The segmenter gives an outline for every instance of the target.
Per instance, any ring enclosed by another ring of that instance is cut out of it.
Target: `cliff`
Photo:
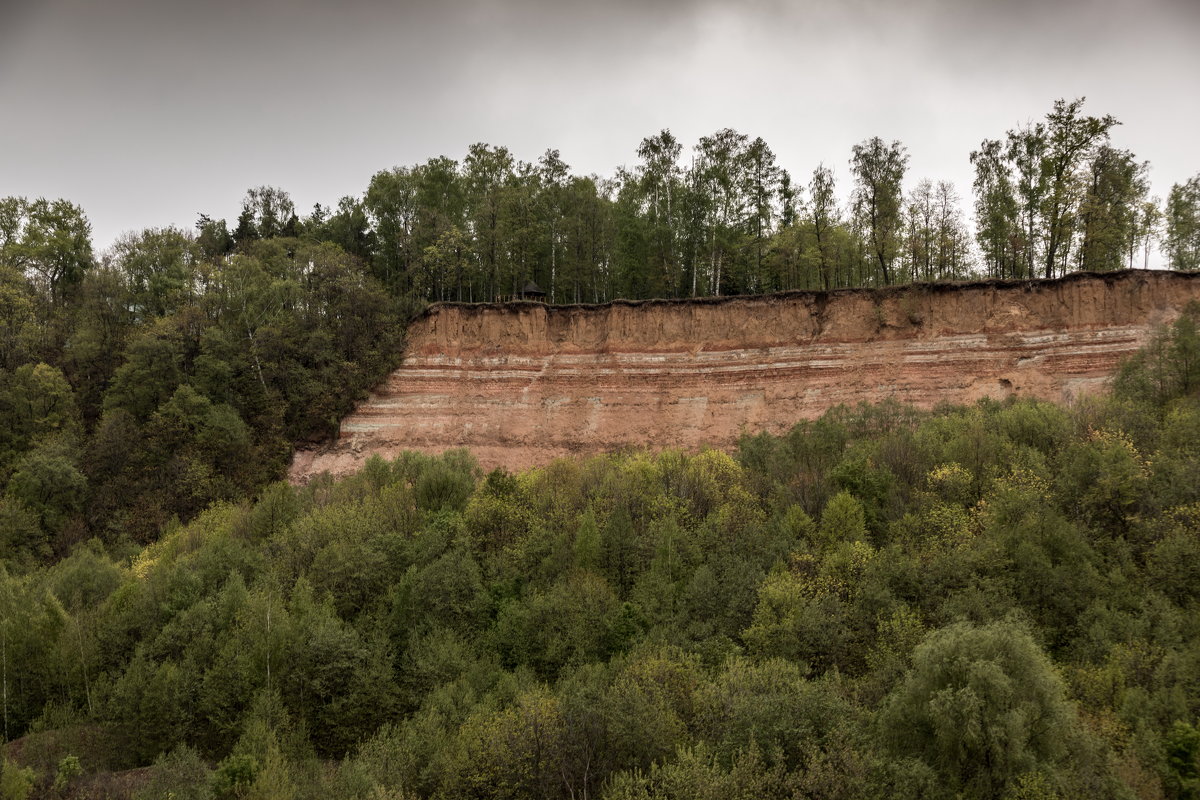
[[[390,457],[405,449],[435,452],[454,447],[469,447],[484,467],[524,468],[566,455],[595,453],[630,446],[698,448],[702,446],[730,447],[742,432],[784,431],[799,419],[816,417],[834,405],[891,398],[922,407],[1020,395],[1065,402],[1103,387],[1120,360],[1140,347],[1157,326],[1173,320],[1188,300],[1200,298],[1200,275],[1152,271],[1076,275],[1056,280],[1024,282],[996,281],[673,301],[620,301],[598,306],[552,306],[528,302],[499,305],[436,304],[410,326],[402,365],[343,421],[337,441],[295,454],[290,477],[300,482],[326,469],[336,474],[355,470],[371,452]]]

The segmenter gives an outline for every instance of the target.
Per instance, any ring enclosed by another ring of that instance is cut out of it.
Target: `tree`
[[[1089,167],[1087,187],[1080,210],[1084,239],[1078,254],[1079,269],[1094,271],[1111,271],[1132,266],[1139,239],[1138,224],[1148,189],[1148,162],[1138,162],[1130,151],[1115,149],[1107,145],[1098,147]]]
[[[829,290],[836,284],[832,254],[831,228],[838,223],[838,213],[835,193],[835,183],[832,170],[822,164],[815,169],[809,185],[810,201],[807,211],[807,219],[812,228],[818,260],[818,271],[822,288]]]
[[[135,315],[131,309],[130,292],[125,277],[116,270],[107,266],[90,271],[77,289],[72,307],[71,332],[66,342],[62,364],[64,372],[74,390],[84,424],[90,429],[98,417],[104,392],[123,360],[127,342],[135,322]]]
[[[35,320],[33,291],[26,277],[15,267],[0,260],[0,369],[13,369],[28,357],[32,326]]]
[[[686,265],[693,268],[691,283],[696,286],[700,277],[694,271],[695,258],[685,263],[683,242],[688,216],[691,193],[679,164],[681,145],[668,129],[654,136],[644,138],[636,151],[641,163],[631,170],[621,168],[617,174],[615,275],[620,284],[616,290],[620,296],[633,297],[656,296],[674,296],[686,290]]]
[[[540,179],[537,167],[529,162],[517,160],[500,193],[500,222],[499,233],[504,255],[503,263],[507,277],[505,283],[507,296],[516,297],[526,281],[532,279],[548,286],[549,247],[544,235],[539,198]]]
[[[854,195],[854,209],[867,236],[872,255],[884,284],[892,284],[894,280],[892,267],[900,249],[902,229],[902,210],[901,185],[908,161],[906,150],[898,140],[887,145],[877,136],[853,146],[850,164],[857,183]]]
[[[0,561],[19,568],[31,565],[51,555],[49,537],[41,525],[41,521],[38,515],[24,505],[21,501],[7,498],[0,498]],[[0,630],[0,635],[7,635],[5,631]],[[6,624],[0,620],[0,625]]]
[[[1090,160],[1097,148],[1107,142],[1110,129],[1119,123],[1110,114],[1099,118],[1080,114],[1085,98],[1081,97],[1069,103],[1062,99],[1056,100],[1052,111],[1047,115],[1045,129],[1045,152],[1041,159],[1042,174],[1047,181],[1046,193],[1041,203],[1046,235],[1045,260],[1045,278],[1051,278],[1065,271],[1072,237],[1075,231],[1081,192],[1078,169]]]
[[[293,203],[288,192],[275,187],[261,186],[248,190],[243,201],[238,230],[234,235],[240,245],[243,241],[255,238],[269,239],[281,236],[296,236],[298,221]]]
[[[317,204],[312,215],[303,224],[305,236],[337,244],[347,253],[369,263],[375,252],[376,237],[371,228],[367,209],[363,201],[351,196],[344,196],[339,201],[336,211],[330,214],[328,209]]]
[[[806,680],[804,667],[793,661],[775,658],[756,661],[743,657],[730,657],[712,680],[699,686],[696,699],[697,727],[705,740],[712,743],[724,760],[755,747],[773,761],[782,757],[791,769],[803,762],[803,754],[834,727],[846,709],[828,685]]]
[[[1137,175],[1118,180],[1116,151],[1102,153],[1112,127],[1119,124],[1112,116],[1096,117],[1082,115],[1083,97],[1073,101],[1057,100],[1045,120],[1008,130],[1004,142],[986,139],[970,158],[977,172],[975,181],[977,238],[988,265],[989,273],[998,277],[1032,278],[1041,270],[1047,279],[1066,272],[1075,239],[1083,220],[1085,197],[1093,198],[1089,210],[1092,248],[1089,254],[1075,257],[1095,264],[1100,253],[1112,250],[1099,242],[1111,238],[1116,227],[1118,238],[1124,237],[1124,222],[1113,223],[1114,216],[1123,220],[1128,197],[1136,194]],[[1129,191],[1114,191],[1121,182],[1129,186]]]
[[[26,800],[34,790],[36,774],[32,768],[21,768],[18,764],[8,761],[6,757],[0,757],[0,796],[5,800]]]
[[[1176,721],[1166,738],[1165,745],[1168,773],[1167,784],[1181,800],[1194,800],[1200,796],[1200,730],[1184,721]]]
[[[471,297],[468,285],[472,264],[471,253],[467,239],[459,228],[452,227],[440,235],[434,244],[425,248],[423,260],[434,299],[462,301]]]
[[[563,768],[563,752],[567,745],[562,715],[556,698],[541,686],[519,693],[511,705],[499,711],[480,710],[466,720],[460,729],[458,742],[457,781],[459,786],[450,787],[449,795],[482,798],[558,798]]]
[[[1009,621],[978,627],[961,623],[932,633],[914,650],[911,670],[887,700],[879,718],[885,741],[894,752],[919,758],[943,777],[949,789],[969,798],[999,798],[1021,775],[1038,770],[1054,771],[1066,758],[1078,723],[1066,699],[1064,687],[1053,666],[1028,633]]]
[[[776,207],[784,185],[791,182],[786,172],[775,164],[775,155],[762,138],[758,137],[751,141],[745,152],[746,172],[749,206],[747,225],[755,260],[741,291],[757,293],[775,288],[768,282],[765,272],[764,257],[767,242],[778,214]]]
[[[747,174],[748,136],[727,128],[701,139],[696,148],[696,162],[692,170],[696,175],[697,199],[703,207],[708,267],[706,278],[708,292],[700,292],[718,296],[732,288],[734,293],[740,292],[747,277],[741,261],[746,223],[750,209],[749,185]]]
[[[6,424],[0,428],[0,482],[8,477],[14,462],[32,448],[53,440],[72,444],[80,432],[79,416],[75,397],[70,386],[60,370],[43,363],[23,365],[10,374],[0,372],[0,417]]]
[[[225,220],[214,220],[206,214],[200,214],[196,223],[197,237],[196,242],[203,257],[209,261],[217,261],[232,251],[235,245],[234,237],[229,231]]]
[[[143,320],[168,314],[194,299],[196,291],[195,270],[200,255],[198,245],[189,235],[176,228],[147,229],[138,234],[127,234],[120,237],[113,246],[112,261],[128,282],[134,314]]]
[[[7,488],[7,496],[20,503],[37,515],[44,531],[49,534],[58,533],[71,518],[82,510],[86,481],[78,466],[76,456],[70,447],[62,441],[50,441],[36,447],[17,462]]]
[[[905,269],[907,281],[929,280],[933,271],[934,243],[934,193],[932,181],[923,178],[910,192],[904,206],[904,250],[901,262]]]
[[[819,531],[822,546],[828,547],[840,542],[866,541],[869,537],[867,530],[865,513],[862,504],[849,492],[841,491],[829,500],[822,512]]]
[[[1143,260],[1142,267],[1148,269],[1151,245],[1162,236],[1163,211],[1161,198],[1155,196],[1144,201],[1139,210],[1135,229],[1136,245],[1141,248]]]
[[[1156,408],[1162,408],[1175,399],[1200,389],[1200,304],[1193,302],[1187,305],[1178,319],[1170,326],[1157,331],[1146,346],[1122,364],[1114,380],[1113,394],[1123,400],[1144,403]]]
[[[405,289],[404,283],[415,261],[411,240],[416,216],[416,182],[413,168],[397,168],[377,173],[372,177],[363,202],[374,226],[377,247],[372,264],[375,277],[393,291]]]
[[[183,374],[186,345],[177,332],[163,322],[152,330],[133,340],[126,350],[124,363],[118,368],[104,397],[103,405],[106,412],[121,409],[140,419],[145,419],[175,391]]]
[[[549,249],[549,276],[548,291],[550,302],[555,302],[558,293],[559,271],[562,255],[565,222],[564,217],[569,167],[561,158],[558,150],[547,150],[539,160],[538,165],[539,187],[539,213],[541,217]]]
[[[939,181],[935,187],[934,202],[933,273],[930,280],[954,280],[966,277],[972,266],[972,258],[969,243],[969,233],[961,211],[961,199],[953,184],[947,181]]]
[[[1022,265],[1018,257],[1017,244],[1019,240],[1018,205],[1013,186],[1011,168],[1006,160],[1002,142],[998,140],[984,140],[979,149],[971,153],[970,159],[975,168],[974,191],[975,195],[976,239],[984,258],[987,275],[998,278],[1019,277],[1018,271]]]
[[[1165,213],[1165,248],[1169,266],[1173,269],[1189,271],[1200,271],[1200,173],[1181,184],[1174,184],[1168,195]]]
[[[465,188],[467,221],[474,236],[474,246],[481,272],[481,298],[499,299],[502,294],[516,294],[516,279],[508,268],[503,215],[505,187],[513,176],[514,160],[507,148],[478,143],[471,146],[463,165],[463,177]]]
[[[65,200],[49,201],[43,198],[32,201],[13,197],[0,199],[0,263],[23,271],[53,309],[63,303],[67,291],[79,282],[94,262],[90,238],[91,228],[81,208]]]
[[[612,203],[606,195],[606,184],[595,176],[571,178],[564,190],[564,213],[561,250],[563,259],[562,270],[563,300],[579,303],[588,298],[593,302],[599,302],[601,298],[607,296],[612,246]]]
[[[1021,273],[1012,277],[1031,278],[1036,277],[1048,235],[1045,226],[1046,200],[1049,189],[1049,175],[1046,168],[1047,137],[1046,126],[1040,122],[1023,126],[1007,132],[1007,157],[1017,175],[1016,189],[1019,203],[1022,236],[1020,243],[1020,252],[1023,262]]]

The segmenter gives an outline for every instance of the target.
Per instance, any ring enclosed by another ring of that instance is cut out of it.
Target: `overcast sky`
[[[633,163],[640,139],[668,127],[686,146],[724,126],[765,139],[797,181],[805,184],[820,161],[834,167],[845,198],[851,145],[873,135],[903,141],[911,155],[906,187],[923,177],[953,180],[969,207],[972,148],[1022,122],[1045,116],[1055,98],[1087,96],[1086,112],[1120,119],[1112,140],[1151,162],[1154,194],[1200,171],[1200,0],[762,0],[758,2],[517,0],[317,3],[313,0],[0,0],[0,195],[63,197],[84,206],[100,249],[124,231],[164,225],[192,226],[199,212],[234,220],[247,187],[268,184],[288,190],[301,211],[364,191],[373,172],[442,155],[461,158],[473,141],[506,146],[526,161],[556,147],[574,172],[612,175],[618,165]]]

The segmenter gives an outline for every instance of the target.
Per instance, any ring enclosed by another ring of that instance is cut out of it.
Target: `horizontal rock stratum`
[[[1081,273],[1054,280],[933,284],[696,300],[620,301],[594,306],[551,306],[527,301],[500,305],[436,304],[410,326],[402,365],[342,422],[338,440],[295,454],[290,478],[301,482],[322,471],[340,474],[356,470],[372,452],[389,458],[407,449],[433,453],[460,446],[471,449],[483,467],[525,468],[564,456],[609,451],[629,446],[667,448],[732,447],[741,433],[781,432],[836,405],[893,398],[922,408],[1016,395],[1063,401],[1102,389],[1121,360],[1145,343],[1156,327],[1174,320],[1189,300],[1200,299],[1200,275],[1155,271],[1131,271],[1099,275]]]

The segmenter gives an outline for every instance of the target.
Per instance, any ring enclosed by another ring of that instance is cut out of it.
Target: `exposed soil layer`
[[[594,453],[627,447],[730,448],[742,432],[781,432],[838,404],[893,399],[923,407],[1019,395],[1063,402],[1102,389],[1120,361],[1141,346],[1158,326],[1174,320],[1189,300],[1200,299],[1200,275],[1157,271],[1128,271],[1101,275],[1081,273],[1057,280],[976,282],[695,300],[621,301],[596,306],[551,306],[527,301],[497,305],[437,304],[410,326],[402,365],[342,422],[338,440],[295,454],[290,478],[302,482],[325,470],[339,475],[355,470],[373,452],[390,458],[405,449],[434,452],[456,447],[471,448],[483,467],[525,468],[565,455]]]

